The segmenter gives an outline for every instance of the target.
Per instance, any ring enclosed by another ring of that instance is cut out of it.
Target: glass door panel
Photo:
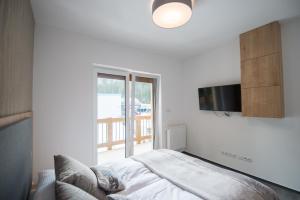
[[[126,130],[126,76],[115,75],[98,73],[97,84],[97,157],[98,163],[108,162],[120,159],[125,157]]]
[[[134,86],[135,93],[135,109],[134,132],[134,155],[141,154],[153,150],[153,86],[152,88],[153,83],[153,79],[149,78],[135,76],[135,88]]]

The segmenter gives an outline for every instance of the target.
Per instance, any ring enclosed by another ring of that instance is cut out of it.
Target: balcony
[[[97,120],[98,134],[97,146],[98,158],[98,163],[113,161],[122,158],[124,158],[125,154],[125,118],[104,118]],[[146,152],[152,150],[153,142],[152,118],[151,115],[140,115],[135,117],[134,124],[135,124],[134,145],[134,153],[135,155]]]

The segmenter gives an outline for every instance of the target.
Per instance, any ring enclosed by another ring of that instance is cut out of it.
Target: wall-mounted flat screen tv
[[[229,85],[219,86],[200,88],[198,90],[199,100],[200,110],[220,111],[231,112],[241,112],[241,89],[240,84],[236,84],[232,85]]]

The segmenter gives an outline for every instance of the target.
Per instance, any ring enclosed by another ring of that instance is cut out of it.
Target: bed
[[[245,199],[262,200],[277,200],[278,198],[276,194],[273,190],[261,183],[251,178],[216,166],[181,153],[170,150],[162,149],[149,152],[141,155],[135,156],[115,162],[103,164],[102,166],[113,170],[118,178],[124,185],[125,189],[116,193],[108,195],[112,199],[147,200],[204,200],[208,199],[215,200],[241,200]],[[48,170],[43,172],[40,178],[37,191],[33,199],[36,200],[42,199],[49,200],[54,199],[54,184],[55,178],[53,170]]]

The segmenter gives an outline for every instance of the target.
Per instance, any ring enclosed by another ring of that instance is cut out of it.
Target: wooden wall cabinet
[[[278,22],[274,22],[263,26],[247,32],[240,35],[241,60],[245,60],[249,59],[256,58],[268,55],[275,53],[281,52],[281,32],[280,25]]]
[[[281,90],[280,86],[268,86],[266,87],[258,87],[242,88],[242,96],[243,100],[242,107],[242,111],[244,116],[255,117],[268,117],[281,118],[283,115],[281,106]]]
[[[281,47],[281,34],[280,25],[277,21],[263,26],[240,35],[241,68],[242,111],[243,116],[254,117],[261,117],[280,118],[284,117],[283,90],[282,58]]]

